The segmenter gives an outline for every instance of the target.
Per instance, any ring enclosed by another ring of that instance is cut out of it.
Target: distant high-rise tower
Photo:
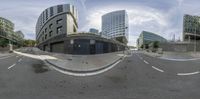
[[[118,10],[120,11],[116,11],[108,13],[102,16],[102,35],[112,39],[116,39],[116,40],[126,44],[128,43],[128,16],[125,10]]]
[[[94,28],[90,28],[89,32],[92,33],[97,34],[95,35],[99,35],[99,31],[98,30]]]

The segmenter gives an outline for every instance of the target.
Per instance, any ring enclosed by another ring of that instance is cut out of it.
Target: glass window
[[[53,7],[51,7],[50,10],[50,16],[53,16]]]
[[[49,28],[52,29],[53,24],[51,24],[50,23]]]
[[[57,24],[58,24],[62,23],[62,19],[58,19],[60,20],[57,20]]]
[[[45,28],[45,34],[47,32],[47,28]]]
[[[57,13],[63,12],[63,5],[58,5],[57,8]]]
[[[48,20],[48,9],[46,9],[46,20]]]
[[[47,39],[47,34],[45,34],[45,39]]]
[[[53,36],[52,35],[52,31],[49,32],[49,37]]]
[[[57,34],[60,34],[62,31],[62,26],[61,26],[57,28]]]

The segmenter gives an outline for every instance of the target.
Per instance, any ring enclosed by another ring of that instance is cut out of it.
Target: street
[[[50,68],[46,65],[40,60],[30,58],[18,55],[13,53],[10,57],[0,58],[0,98],[3,99],[199,99],[200,97],[200,75],[200,60],[184,61],[176,61],[164,60],[142,54],[135,51],[131,57],[126,57],[124,60],[108,71],[94,76],[79,77],[63,74]]]

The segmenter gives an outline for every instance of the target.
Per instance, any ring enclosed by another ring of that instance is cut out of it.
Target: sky
[[[51,6],[62,4],[70,4],[75,5],[78,10],[79,16],[78,23],[80,32],[83,31],[87,32],[91,28],[95,28],[101,30],[101,16],[109,12],[117,10],[126,10],[128,14],[129,20],[129,41],[128,45],[136,46],[136,41],[138,37],[143,30],[155,33],[162,36],[168,40],[172,40],[172,39],[175,34],[176,40],[182,39],[182,33],[183,15],[186,14],[196,15],[200,15],[200,1],[198,0],[0,0],[0,16],[10,20],[15,24],[15,30],[21,30],[24,34],[26,39],[35,39],[35,26],[38,18],[42,11]]]

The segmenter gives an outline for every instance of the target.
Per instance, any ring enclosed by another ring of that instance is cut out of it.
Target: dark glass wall
[[[121,51],[125,50],[126,46],[121,45],[109,42],[102,41],[98,40],[84,39],[68,39],[63,42],[51,43],[49,44],[47,43],[43,45],[43,50],[46,50],[46,52],[49,46],[50,52],[62,53],[69,54],[82,55],[99,54],[108,53],[112,52]]]

